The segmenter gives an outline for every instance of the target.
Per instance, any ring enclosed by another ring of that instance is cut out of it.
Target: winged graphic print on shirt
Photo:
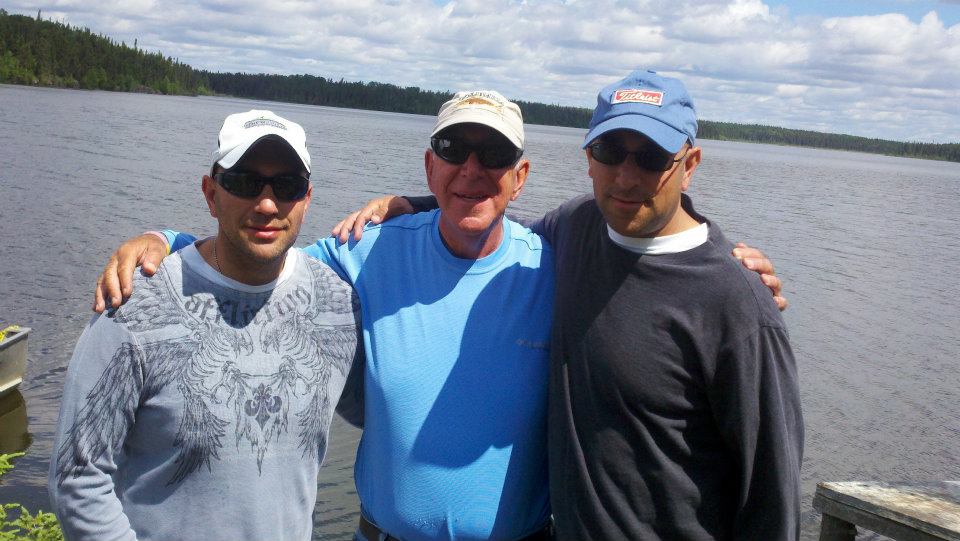
[[[271,443],[285,436],[290,428],[292,404],[307,404],[294,413],[301,455],[319,460],[319,450],[326,447],[325,419],[329,418],[333,405],[326,391],[333,369],[345,375],[353,358],[356,333],[354,325],[321,325],[323,311],[358,310],[356,299],[347,298],[341,289],[328,287],[324,280],[336,278],[314,271],[310,290],[303,286],[279,299],[272,299],[255,310],[229,313],[221,302],[218,310],[202,310],[190,306],[192,297],[182,304],[176,300],[168,274],[162,272],[138,285],[142,291],[116,313],[115,320],[141,338],[155,330],[172,326],[182,326],[186,332],[177,338],[139,344],[125,343],[116,351],[90,393],[58,452],[59,484],[69,475],[76,477],[109,448],[118,453],[133,422],[137,406],[172,385],[182,398],[183,410],[173,446],[177,447],[176,470],[167,484],[178,483],[202,467],[211,468],[220,455],[226,433],[232,424],[235,445],[239,451],[243,442],[249,444],[260,472]],[[242,369],[244,357],[254,354],[258,348],[262,354],[276,354],[282,360],[273,373],[255,374]],[[221,319],[241,318],[240,325],[227,325]],[[308,259],[310,266],[320,264]]]

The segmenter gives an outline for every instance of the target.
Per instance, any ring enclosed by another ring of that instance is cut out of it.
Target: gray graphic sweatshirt
[[[318,472],[325,453],[332,413],[343,391],[348,410],[356,409],[359,392],[354,364],[361,368],[359,308],[353,290],[324,264],[290,249],[280,278],[264,286],[248,286],[226,278],[210,267],[193,246],[167,258],[153,278],[136,277],[135,291],[128,303],[111,315],[94,317],[82,334],[69,365],[49,478],[51,500],[68,539],[127,540],[137,539],[310,540]]]

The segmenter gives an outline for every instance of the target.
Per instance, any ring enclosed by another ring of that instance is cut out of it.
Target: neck
[[[667,224],[653,235],[650,237],[660,237],[677,234],[695,227],[701,224],[689,214],[680,206]]]
[[[503,226],[502,219],[494,222],[489,229],[478,235],[466,234],[446,224],[441,218],[439,225],[441,239],[449,251],[457,257],[464,259],[479,259],[495,252],[499,247],[503,239]]]
[[[198,251],[207,263],[221,274],[231,279],[244,284],[256,286],[266,284],[275,280],[279,277],[284,267],[286,252],[276,259],[267,261],[260,261],[248,256],[238,253],[232,248],[232,244],[221,235],[205,240],[199,247]]]

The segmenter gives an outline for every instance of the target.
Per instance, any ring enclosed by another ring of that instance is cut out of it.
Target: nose
[[[267,184],[257,197],[257,201],[255,206],[254,211],[260,214],[269,215],[275,215],[279,213],[276,198],[271,186]]]
[[[649,171],[646,171],[638,166],[632,155],[629,155],[622,163],[617,166],[615,178],[616,183],[624,188],[629,188],[633,186],[644,184],[644,180],[651,176]]]
[[[483,172],[485,169],[480,162],[476,152],[471,151],[466,160],[460,167],[460,174],[464,176],[475,176]]]
[[[634,159],[630,156],[618,166],[613,182],[618,192],[624,195],[645,199],[650,199],[658,194],[662,186],[661,181],[662,173],[647,170],[638,166]]]

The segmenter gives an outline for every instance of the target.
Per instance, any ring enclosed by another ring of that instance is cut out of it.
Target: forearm
[[[432,195],[428,195],[426,196],[402,196],[412,207],[414,213],[425,212],[439,208],[439,207],[436,197]]]
[[[107,484],[99,482],[93,476],[82,476],[61,485],[52,482],[49,486],[51,502],[66,539],[73,541],[80,540],[99,540],[135,541],[137,536],[124,512],[111,483]]]

